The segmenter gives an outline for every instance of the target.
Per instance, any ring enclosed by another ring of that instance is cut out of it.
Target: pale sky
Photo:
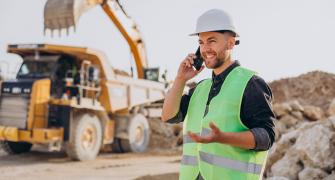
[[[167,69],[169,79],[173,79],[176,74],[179,64],[188,53],[195,51],[198,45],[197,37],[187,36],[195,30],[196,19],[205,11],[214,8],[222,9],[231,14],[240,37],[241,44],[234,50],[233,57],[241,62],[242,66],[255,70],[268,82],[280,78],[294,76],[314,70],[320,70],[335,73],[334,63],[335,57],[334,51],[335,33],[335,1],[329,0],[255,0],[252,1],[238,0],[125,0],[120,0],[130,16],[137,22],[147,48],[149,65],[153,67],[160,66],[161,72]],[[105,52],[114,67],[129,71],[130,63],[130,54],[128,46],[125,41],[107,17],[99,6],[82,16],[77,27],[77,31],[68,36],[58,37],[43,36],[43,10],[46,0],[0,0],[0,69],[8,69],[3,61],[10,62],[19,62],[19,57],[5,53],[7,44],[26,43],[49,43],[91,47]],[[206,70],[199,75],[196,80],[210,76],[210,70]],[[11,65],[12,70],[15,65]]]

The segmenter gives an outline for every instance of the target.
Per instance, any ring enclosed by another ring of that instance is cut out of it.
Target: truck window
[[[52,61],[24,61],[23,64],[22,64],[17,76],[18,79],[33,78],[41,78],[50,77],[51,73],[52,73],[54,68],[56,64],[56,62]]]

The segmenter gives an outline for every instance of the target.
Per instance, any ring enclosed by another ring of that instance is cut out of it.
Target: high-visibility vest
[[[179,180],[194,180],[200,173],[204,179],[209,180],[249,180],[260,179],[263,171],[267,155],[267,151],[254,151],[236,147],[220,143],[207,143],[209,144],[195,143],[187,134],[188,130],[206,137],[210,132],[209,122],[213,122],[222,132],[242,132],[250,129],[241,122],[240,115],[241,105],[244,92],[248,82],[255,73],[247,69],[240,67],[236,67],[229,73],[224,82],[218,95],[213,98],[208,106],[206,107],[208,96],[212,83],[211,79],[205,80],[198,84],[190,100],[187,113],[183,126],[183,154],[181,162]],[[207,111],[206,116],[204,111]]]

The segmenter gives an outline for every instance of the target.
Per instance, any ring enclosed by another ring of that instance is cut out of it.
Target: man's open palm
[[[222,138],[222,133],[216,125],[212,122],[209,125],[211,129],[211,133],[209,135],[203,136],[198,135],[189,131],[188,134],[195,142],[202,143],[209,143],[220,142],[220,141]]]

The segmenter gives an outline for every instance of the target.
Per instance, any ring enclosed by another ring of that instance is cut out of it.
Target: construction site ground
[[[103,153],[98,156],[96,160],[83,162],[72,161],[66,156],[65,152],[48,152],[45,150],[38,148],[34,148],[31,152],[19,155],[7,155],[3,152],[0,152],[0,180],[17,179],[23,179],[30,180],[41,179],[56,180],[60,179],[83,180],[98,180],[103,179],[114,180],[157,180],[169,180],[178,179],[178,175],[180,160],[180,151],[160,150],[147,152],[138,154],[132,153],[126,153],[122,154],[114,153]]]

